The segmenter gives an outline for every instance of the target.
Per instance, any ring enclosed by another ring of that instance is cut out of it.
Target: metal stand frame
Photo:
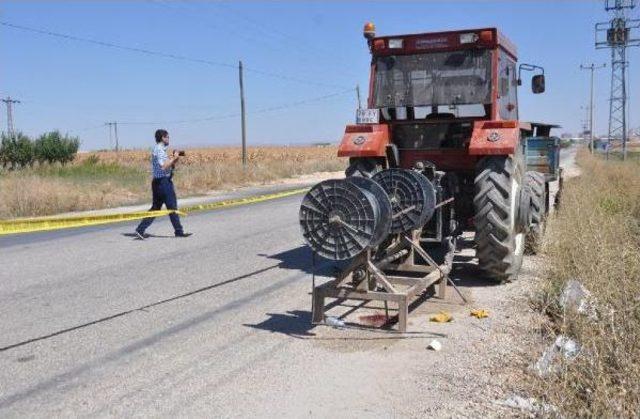
[[[383,254],[373,259],[370,250],[362,253],[336,278],[324,284],[314,287],[312,294],[312,323],[317,324],[323,323],[325,315],[325,298],[334,298],[340,300],[383,301],[386,309],[389,301],[396,303],[398,307],[398,331],[406,332],[409,305],[414,298],[421,295],[428,289],[438,283],[437,296],[444,299],[446,295],[447,281],[455,286],[448,276],[451,266],[455,249],[455,240],[449,241],[449,250],[443,265],[438,265],[420,246],[420,230],[415,230],[409,236],[399,235]],[[418,255],[426,264],[415,263]]]

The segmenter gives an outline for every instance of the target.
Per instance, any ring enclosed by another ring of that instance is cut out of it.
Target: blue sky
[[[369,55],[361,32],[364,21],[374,21],[379,35],[497,26],[518,46],[520,61],[545,66],[548,92],[533,96],[526,85],[520,92],[521,119],[548,121],[564,125],[564,131],[577,132],[586,116],[583,109],[588,99],[588,72],[579,70],[579,64],[610,62],[609,50],[594,50],[594,23],[609,20],[601,1],[429,1],[227,2],[139,1],[87,2],[14,2],[5,0],[0,3],[0,21],[128,46],[234,65],[241,59],[248,70],[245,74],[248,144],[289,144],[339,140],[345,124],[352,122],[356,106],[355,92],[347,91],[359,83],[365,97],[368,84]],[[110,147],[106,121],[119,121],[120,146],[133,149],[152,145],[154,129],[167,127],[174,143],[191,146],[240,144],[238,81],[236,68],[169,59],[62,39],[0,26],[0,96],[10,95],[23,101],[15,107],[15,127],[32,136],[54,128],[80,136],[84,150]],[[596,133],[606,133],[610,74],[609,68],[596,73]],[[640,114],[636,105],[640,99],[640,48],[630,49],[630,126],[640,126]],[[2,130],[7,126],[4,106],[0,114]],[[175,121],[221,117],[225,118],[185,123]],[[267,108],[284,106],[281,110],[265,112]],[[267,76],[264,72],[276,74],[284,77]]]

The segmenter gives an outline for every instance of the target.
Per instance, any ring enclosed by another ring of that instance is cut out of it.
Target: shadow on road
[[[310,331],[318,326],[311,323],[311,315],[310,311],[295,310],[289,311],[284,314],[278,313],[267,313],[268,319],[260,323],[254,325],[250,324],[244,324],[244,326],[260,330],[268,331],[274,333],[281,333],[293,338],[313,340],[333,340],[354,341],[377,340],[421,339],[437,337],[442,338],[447,338],[446,334],[424,331],[426,332],[409,332],[401,333],[394,330],[350,323],[346,323],[345,330],[375,333],[380,333],[380,336],[353,335],[345,336],[318,336]]]
[[[475,258],[464,256],[456,256],[455,258],[450,276],[453,280],[456,286],[469,288],[476,287],[490,287],[500,285],[500,283],[487,277],[479,268],[475,259]]]
[[[175,236],[173,235],[157,235],[145,233],[144,236],[145,239],[150,238],[175,238]],[[134,233],[121,233],[122,236],[131,238],[138,239],[136,234]]]
[[[269,313],[265,314],[270,317],[262,322],[254,325],[250,324],[244,324],[244,326],[256,329],[296,336],[296,337],[307,336],[316,336],[309,331],[315,327],[311,322],[311,314],[309,311],[296,310],[292,311],[289,311],[283,314],[279,313]]]
[[[271,255],[259,254],[260,256],[280,261],[279,268],[284,269],[301,271],[310,274],[314,273],[319,276],[328,276],[333,277],[339,273],[346,262],[342,261],[331,261],[315,255],[315,261],[311,250],[308,246],[304,245],[283,252]]]

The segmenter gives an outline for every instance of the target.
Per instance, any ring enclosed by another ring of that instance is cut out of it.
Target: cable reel
[[[372,180],[367,178],[354,177],[343,180],[326,180],[314,186],[303,198],[299,214],[300,223],[303,237],[313,250],[321,256],[333,260],[346,260],[354,257],[366,250],[374,247],[381,243],[389,233],[391,222],[391,204],[384,190]]]
[[[434,213],[436,205],[436,192],[432,183],[422,174],[412,170],[396,168],[390,168],[377,173],[371,178],[381,185],[389,197],[393,212],[390,232],[394,234],[405,233],[422,227],[430,220]]]

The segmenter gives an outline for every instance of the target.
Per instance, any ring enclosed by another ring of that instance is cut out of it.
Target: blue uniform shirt
[[[170,177],[172,173],[172,168],[164,169],[163,170],[162,166],[168,158],[166,151],[168,146],[161,142],[157,143],[153,150],[151,159],[152,167],[153,178],[156,179],[167,177]]]

